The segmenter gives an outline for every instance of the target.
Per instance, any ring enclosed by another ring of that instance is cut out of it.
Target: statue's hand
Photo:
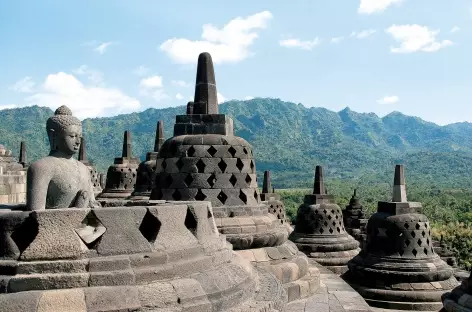
[[[79,208],[87,208],[89,203],[89,199],[88,192],[83,190],[79,190],[81,191],[78,191],[75,201],[72,206],[72,207]]]

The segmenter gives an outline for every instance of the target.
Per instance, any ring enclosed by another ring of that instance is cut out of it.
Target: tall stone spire
[[[81,140],[78,157],[78,160],[82,162],[83,163],[87,162],[86,149],[86,142],[84,137],[82,137]]]
[[[122,155],[123,158],[130,158],[132,157],[131,138],[131,134],[128,130],[124,132],[123,146]]]
[[[159,120],[157,124],[155,141],[154,148],[154,152],[158,152],[163,144],[165,140],[164,136],[163,121]]]
[[[264,171],[263,189],[262,190],[263,193],[269,193],[273,190],[271,182],[271,176],[270,171]]]
[[[393,189],[393,197],[392,202],[407,202],[407,196],[406,192],[405,183],[404,169],[403,165],[396,165],[395,170],[394,182]]]
[[[187,109],[187,114],[218,114],[218,105],[216,83],[213,62],[210,54],[206,52],[199,54],[197,69],[194,102],[189,102]]]
[[[325,195],[326,193],[325,187],[324,185],[323,170],[321,166],[316,166],[315,173],[314,185],[314,189],[313,194],[320,195]]]
[[[19,163],[25,167],[27,162],[26,148],[26,144],[25,141],[21,141],[20,146]]]

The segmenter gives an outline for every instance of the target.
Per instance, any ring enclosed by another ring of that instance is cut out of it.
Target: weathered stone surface
[[[37,308],[37,312],[65,311],[72,312],[87,312],[87,308],[86,308],[84,291],[81,289],[72,289],[70,290],[54,290],[43,293],[39,301]]]

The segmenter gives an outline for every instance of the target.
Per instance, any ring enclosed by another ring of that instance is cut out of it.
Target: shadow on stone
[[[147,211],[145,215],[139,228],[139,230],[143,236],[147,239],[148,242],[153,243],[155,242],[159,233],[161,227],[161,223],[153,214],[148,211]]]

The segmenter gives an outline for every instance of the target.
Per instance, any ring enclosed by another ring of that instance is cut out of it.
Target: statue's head
[[[67,107],[63,105],[57,109],[52,117],[47,120],[46,128],[50,144],[51,151],[59,151],[67,155],[72,155],[78,152],[80,145],[82,134],[82,125],[80,120],[72,115],[72,111]]]

